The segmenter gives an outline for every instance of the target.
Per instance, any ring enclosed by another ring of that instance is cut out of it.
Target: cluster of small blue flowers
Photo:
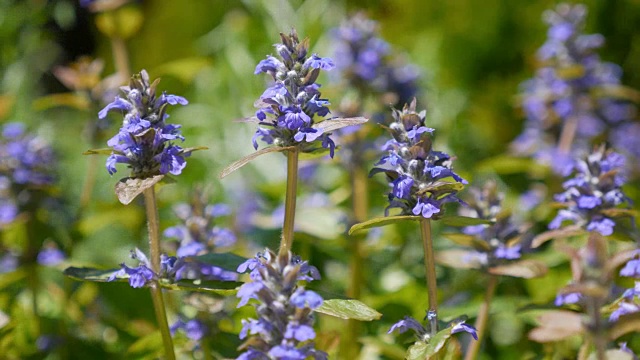
[[[431,336],[429,329],[413,318],[405,315],[404,319],[397,322],[388,331],[389,334],[395,331],[402,333],[406,332],[408,330],[413,330],[416,336],[419,340],[428,342]],[[460,320],[454,321],[447,327],[444,329],[449,329],[451,335],[452,334],[462,332],[466,332],[472,335],[475,340],[478,340],[478,336],[476,330],[473,326],[466,324],[464,320]]]
[[[229,229],[217,226],[213,223],[216,218],[230,214],[230,208],[226,205],[222,204],[208,205],[202,193],[196,193],[191,204],[182,203],[174,206],[174,212],[178,218],[182,221],[182,224],[167,228],[164,232],[165,237],[176,239],[180,243],[175,254],[179,257],[202,255],[204,253],[212,252],[216,248],[232,246],[236,242],[236,238],[233,232]]]
[[[260,124],[253,138],[254,148],[258,148],[257,139],[259,138],[266,143],[278,146],[291,146],[300,145],[303,152],[315,150],[315,142],[320,141],[323,148],[329,149],[332,157],[335,149],[335,144],[330,137],[330,133],[324,133],[322,128],[313,126],[319,122],[314,119],[315,115],[325,117],[329,112],[327,99],[321,99],[320,86],[316,82],[321,70],[332,70],[335,66],[330,58],[322,58],[315,54],[308,56],[308,38],[300,42],[296,32],[292,30],[289,35],[281,34],[282,43],[274,45],[280,59],[269,55],[256,66],[255,74],[266,73],[272,76],[274,80],[273,85],[266,89],[258,101],[256,116]]]
[[[484,266],[490,267],[502,263],[506,260],[515,260],[520,258],[523,247],[522,243],[524,232],[512,220],[511,216],[503,211],[502,204],[504,194],[498,192],[496,183],[492,181],[487,183],[481,188],[470,188],[472,198],[466,200],[467,206],[459,208],[459,213],[463,216],[494,221],[491,225],[483,225],[467,226],[462,229],[463,233],[473,236],[481,241],[473,243],[478,255],[479,262]]]
[[[443,214],[442,207],[443,202],[460,201],[456,195],[459,189],[468,182],[459,176],[451,169],[452,159],[448,154],[433,150],[430,135],[434,130],[425,126],[426,111],[415,113],[416,102],[415,98],[410,105],[405,105],[402,111],[393,109],[394,121],[387,129],[393,138],[384,145],[383,150],[388,150],[388,155],[384,156],[376,165],[389,165],[385,168],[373,168],[371,174],[385,172],[390,181],[392,189],[388,196],[390,204],[388,208],[400,208],[405,215],[420,215],[426,218],[432,218],[436,219]],[[452,177],[456,184],[442,180]]]
[[[319,359],[327,359],[327,354],[315,349],[313,341],[316,335],[313,326],[314,318],[312,312],[322,304],[323,300],[321,296],[298,285],[298,281],[312,281],[320,278],[318,270],[290,253],[277,255],[268,249],[264,253],[260,253],[255,257],[238,266],[238,272],[243,273],[249,270],[252,281],[242,285],[237,294],[240,299],[238,307],[246,305],[251,298],[259,301],[256,305],[257,319],[242,320],[243,327],[239,337],[243,339],[250,335],[255,335],[242,346],[247,350],[239,356],[239,360],[262,359],[266,360],[275,359],[303,360],[308,358]]]
[[[134,288],[140,288],[153,281],[164,280],[172,283],[183,279],[196,280],[213,280],[232,281],[237,280],[237,274],[233,273],[212,265],[192,261],[185,257],[180,257],[168,256],[164,254],[161,255],[161,264],[159,273],[157,274],[151,269],[151,265],[145,254],[136,248],[131,254],[131,258],[139,262],[137,267],[132,268],[123,263],[121,265],[121,269],[113,273],[108,279],[108,281],[114,281],[120,278],[127,278],[130,286]]]
[[[618,307],[611,313],[609,320],[613,322],[617,321],[621,316],[633,313],[640,312],[640,251],[637,251],[636,256],[627,262],[624,267],[620,271],[620,276],[629,277],[636,279],[634,287],[626,290],[622,296],[622,300],[618,303]]]
[[[577,162],[574,167],[576,175],[563,183],[564,192],[556,195],[555,199],[568,207],[559,211],[557,215],[549,224],[549,229],[556,229],[561,227],[563,221],[568,220],[579,226],[585,226],[587,231],[596,231],[605,236],[611,235],[616,224],[609,211],[629,201],[620,188],[625,182],[624,172],[625,168],[625,158],[619,154],[600,146],[585,159]]]
[[[42,139],[26,132],[24,124],[20,123],[6,123],[2,129],[2,137],[0,141],[0,225],[5,225],[14,221],[20,212],[31,206],[36,199],[35,190],[42,190],[55,183],[55,157],[52,148]]]
[[[527,119],[524,132],[513,142],[515,151],[522,154],[533,154],[543,162],[551,165],[556,172],[565,175],[571,163],[571,159],[568,148],[560,149],[556,146],[561,140],[561,133],[574,131],[573,144],[575,149],[588,149],[589,141],[595,137],[607,132],[614,147],[621,149],[627,149],[635,155],[640,156],[640,124],[633,121],[636,115],[636,107],[630,101],[614,96],[615,88],[621,88],[620,81],[622,73],[620,67],[611,63],[601,62],[595,51],[603,45],[604,39],[600,34],[586,35],[582,33],[587,12],[585,5],[575,5],[561,4],[553,11],[546,12],[544,17],[549,26],[548,39],[538,52],[538,57],[545,65],[537,71],[536,77],[522,84],[524,94],[523,107]],[[566,127],[576,127],[572,130],[563,129]]]
[[[108,144],[113,150],[106,162],[106,167],[109,173],[113,175],[116,171],[115,163],[126,163],[131,170],[131,177],[138,178],[144,178],[167,173],[179,175],[186,165],[185,157],[190,155],[190,151],[171,143],[172,140],[184,140],[180,133],[180,125],[170,124],[164,124],[169,115],[166,112],[168,105],[185,105],[189,102],[183,97],[163,93],[156,97],[156,89],[159,79],[150,84],[147,72],[143,70],[131,78],[130,84],[121,88],[126,98],[118,97],[99,112],[99,118],[104,119],[109,111],[121,111],[124,115],[123,124],[118,134],[109,140]]]
[[[335,48],[335,60],[337,68],[340,72],[340,78],[349,82],[352,87],[388,96],[391,97],[385,97],[385,103],[402,104],[409,102],[417,93],[417,81],[420,74],[417,67],[401,63],[398,59],[393,58],[391,46],[378,35],[378,27],[377,22],[367,18],[364,13],[358,13],[345,21],[337,28],[333,30],[333,35],[336,41]]]

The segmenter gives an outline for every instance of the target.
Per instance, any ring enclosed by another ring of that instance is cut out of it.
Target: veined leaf
[[[451,333],[452,329],[449,327],[440,331],[434,336],[430,339],[426,349],[425,355],[424,359],[430,359],[444,349],[447,343],[450,339],[452,335]]]
[[[363,222],[353,225],[349,231],[350,235],[357,231],[364,230],[372,228],[380,227],[404,221],[419,221],[424,218],[417,216],[410,216],[404,215],[402,216],[396,216],[382,217],[376,218]]]
[[[342,128],[350,126],[360,125],[367,122],[369,119],[362,117],[355,117],[351,118],[338,118],[325,120],[321,122],[314,124],[312,127],[316,129],[320,129],[326,132],[330,132]]]
[[[581,235],[586,233],[580,226],[575,225],[571,225],[561,229],[556,230],[552,230],[544,232],[538,235],[533,239],[531,244],[532,248],[536,248],[540,246],[546,242],[552,239],[559,239],[566,238],[572,236]]]
[[[133,178],[125,178],[121,180],[116,184],[115,188],[115,192],[119,200],[122,204],[127,205],[133,201],[136,197],[147,189],[150,188],[164,178],[164,175],[155,175],[155,176],[143,179]]]
[[[405,356],[406,360],[420,360],[429,359],[427,356],[428,348],[428,344],[422,341],[417,341],[409,347]]]
[[[466,234],[460,233],[444,233],[443,236],[449,239],[455,243],[459,245],[471,247],[478,249],[486,250],[490,250],[490,247],[487,242],[484,241],[473,235]]]
[[[83,268],[74,267],[70,267],[64,270],[63,274],[71,278],[82,281],[107,282],[107,280],[111,275],[119,270],[119,269],[100,270],[100,269],[81,267]],[[118,278],[117,281],[126,281],[126,279],[122,279]]]
[[[246,261],[247,259],[232,253],[211,253],[203,255],[194,257],[192,258],[198,262],[216,266],[221,268],[227,270],[235,272],[240,264]]]
[[[473,251],[460,249],[453,249],[451,250],[444,250],[436,252],[435,259],[437,263],[450,267],[460,269],[477,269],[482,268],[483,265],[479,256],[478,258],[479,253]]]
[[[275,152],[283,152],[295,149],[295,146],[285,147],[272,146],[257,151],[253,153],[243,157],[224,168],[219,175],[219,180],[227,176],[250,162],[259,156],[265,154]]]
[[[198,280],[181,280],[176,283],[160,282],[161,287],[165,289],[172,290],[198,292],[221,295],[222,296],[231,296],[236,294],[238,289],[242,284],[241,282],[229,281]]]
[[[382,315],[382,314],[358,300],[352,299],[329,299],[323,301],[322,305],[314,310],[314,311],[343,319],[352,319],[362,321],[370,321],[379,319]]]
[[[609,331],[609,337],[612,341],[626,334],[633,332],[640,332],[640,312],[636,312],[631,314],[621,315],[620,318],[615,323]]]
[[[489,273],[496,275],[503,275],[522,278],[528,279],[543,276],[548,270],[545,264],[535,260],[527,259],[489,268]]]
[[[492,224],[492,221],[484,219],[468,217],[461,216],[455,215],[446,215],[438,219],[440,221],[444,224],[449,226],[460,227],[479,225],[488,224]]]
[[[581,315],[574,312],[563,310],[554,310],[543,313],[538,319],[540,326],[533,329],[528,336],[531,340],[542,343],[558,341],[569,337],[575,335],[581,334],[584,330],[581,319]]]

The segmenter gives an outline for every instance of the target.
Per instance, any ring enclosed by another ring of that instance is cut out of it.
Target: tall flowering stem
[[[475,327],[477,331],[478,337],[477,341],[471,342],[466,354],[465,355],[465,360],[472,360],[476,358],[483,340],[489,317],[491,302],[494,296],[498,281],[498,277],[492,274],[489,278],[489,282],[486,289],[484,300],[481,306],[476,320]]]
[[[161,269],[160,256],[159,220],[154,185],[144,190],[143,194],[144,196],[149,238],[149,243],[151,259],[151,268],[154,273],[159,274]],[[169,359],[175,359],[172,337],[171,336],[167,319],[163,296],[161,288],[155,281],[150,288],[156,316],[162,337],[165,351],[165,356]]]
[[[287,152],[287,179],[285,203],[285,210],[283,230],[280,248],[280,253],[285,254],[290,251],[293,243],[295,214],[296,208],[297,189],[298,167],[299,153],[297,147]]]
[[[420,222],[421,234],[423,243],[425,272],[428,291],[429,310],[428,311],[428,319],[430,323],[430,328],[431,336],[435,336],[437,332],[437,282],[435,268],[435,258],[431,233],[431,226],[430,219],[423,218]]]

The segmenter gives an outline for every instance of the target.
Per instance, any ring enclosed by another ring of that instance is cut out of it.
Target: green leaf
[[[155,175],[155,176],[143,179],[135,178],[125,178],[121,180],[116,184],[115,188],[115,192],[119,200],[122,204],[127,205],[133,201],[136,197],[147,189],[150,188],[164,178],[164,175]]]
[[[428,349],[428,344],[422,341],[416,341],[413,345],[408,348],[405,358],[408,360],[421,360],[428,359],[427,355]]]
[[[130,356],[135,356],[135,358],[155,358],[162,354],[162,339],[160,331],[154,331],[140,338],[130,346],[127,350],[127,354]]]
[[[447,343],[452,336],[451,331],[452,329],[449,327],[440,331],[434,336],[430,339],[426,349],[425,355],[425,359],[428,359],[437,354],[444,349]]]
[[[548,269],[544,263],[534,260],[528,259],[497,266],[489,268],[489,273],[496,275],[504,275],[514,277],[529,279],[542,276],[547,273]]]
[[[247,259],[232,253],[211,253],[191,258],[198,262],[216,266],[221,268],[227,270],[235,272],[240,264],[246,261]]]
[[[81,267],[83,268],[70,267],[64,270],[63,274],[71,278],[82,281],[107,282],[109,277],[119,269],[100,270],[100,269]],[[116,281],[126,281],[126,279],[117,278]]]
[[[81,154],[83,155],[110,155],[113,153],[113,149],[111,148],[102,148],[100,149],[91,149],[86,151]]]
[[[198,292],[221,295],[222,296],[231,296],[236,294],[238,288],[244,283],[232,281],[193,280],[181,280],[176,283],[160,282],[161,287],[165,289],[183,291]]]
[[[314,311],[343,319],[352,319],[362,321],[370,321],[379,319],[382,315],[382,314],[371,308],[359,301],[354,299],[327,299],[329,300],[324,300],[321,306]]]
[[[333,131],[342,128],[350,126],[360,125],[366,123],[369,119],[362,117],[356,117],[352,118],[337,118],[325,120],[321,122],[314,124],[312,127],[316,129],[322,129],[325,133]]]
[[[223,178],[234,172],[259,156],[265,154],[275,152],[283,152],[295,149],[295,146],[286,147],[273,146],[264,148],[253,153],[243,157],[224,168],[219,175],[219,179]]]
[[[463,246],[472,247],[477,249],[486,250],[490,250],[488,243],[480,239],[473,235],[464,234],[460,233],[443,233],[442,235],[457,244]]]
[[[551,310],[540,315],[538,319],[539,327],[533,329],[528,336],[531,340],[542,343],[559,341],[574,335],[580,334],[585,330],[582,324],[581,315],[574,312],[563,310]]]
[[[382,217],[376,218],[363,222],[353,225],[349,231],[350,235],[357,231],[364,230],[372,228],[380,227],[404,221],[419,221],[424,218],[417,216],[390,216],[388,217]]]
[[[53,94],[42,97],[34,101],[33,105],[35,109],[39,111],[61,106],[65,106],[73,108],[80,110],[89,110],[90,104],[87,98],[73,93],[62,93],[60,94]]]
[[[460,269],[479,269],[483,267],[483,265],[479,257],[477,252],[469,250],[459,249],[453,249],[449,250],[436,251],[435,261],[439,264],[450,267]]]
[[[449,226],[460,227],[479,225],[486,224],[492,224],[492,221],[483,219],[453,215],[446,215],[439,219],[442,223]]]

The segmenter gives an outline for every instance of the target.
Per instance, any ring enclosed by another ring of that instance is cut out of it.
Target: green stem
[[[489,282],[486,289],[484,301],[479,311],[475,326],[478,336],[478,341],[472,341],[466,354],[464,360],[471,360],[475,359],[481,346],[485,334],[489,316],[491,302],[496,290],[498,279],[498,277],[494,275],[489,275]]]
[[[152,271],[157,274],[160,274],[160,252],[159,229],[159,219],[156,201],[154,185],[143,191],[148,222],[149,243]],[[155,313],[160,331],[162,336],[166,358],[170,360],[175,360],[175,356],[172,339],[169,329],[164,302],[162,291],[157,281],[153,281],[150,287]]]
[[[285,211],[282,237],[280,247],[280,254],[285,254],[290,251],[293,243],[295,214],[296,208],[297,185],[299,152],[297,148],[287,151],[287,178],[285,204]]]
[[[600,309],[604,301],[599,297],[591,296],[587,301],[588,311],[591,318],[591,324],[590,328],[592,329],[591,334],[596,352],[596,360],[606,360],[605,352],[606,350],[605,325],[603,323]]]
[[[428,315],[430,326],[431,336],[434,336],[437,332],[437,289],[435,265],[435,258],[431,233],[431,228],[430,219],[422,218],[420,222],[424,253],[424,262],[428,294],[429,308]]]
[[[88,160],[89,162],[86,177],[83,185],[80,199],[79,210],[80,211],[84,210],[88,205],[92,197],[93,189],[95,184],[98,166],[98,162],[99,158],[95,156],[90,156]]]
[[[38,308],[38,289],[39,285],[37,257],[39,245],[36,240],[34,227],[36,226],[31,217],[25,224],[25,228],[27,241],[27,247],[23,258],[26,264],[27,269],[28,285],[30,289],[32,297],[31,300],[31,305],[33,314],[33,318],[35,322],[36,337],[42,333],[41,324]]]

